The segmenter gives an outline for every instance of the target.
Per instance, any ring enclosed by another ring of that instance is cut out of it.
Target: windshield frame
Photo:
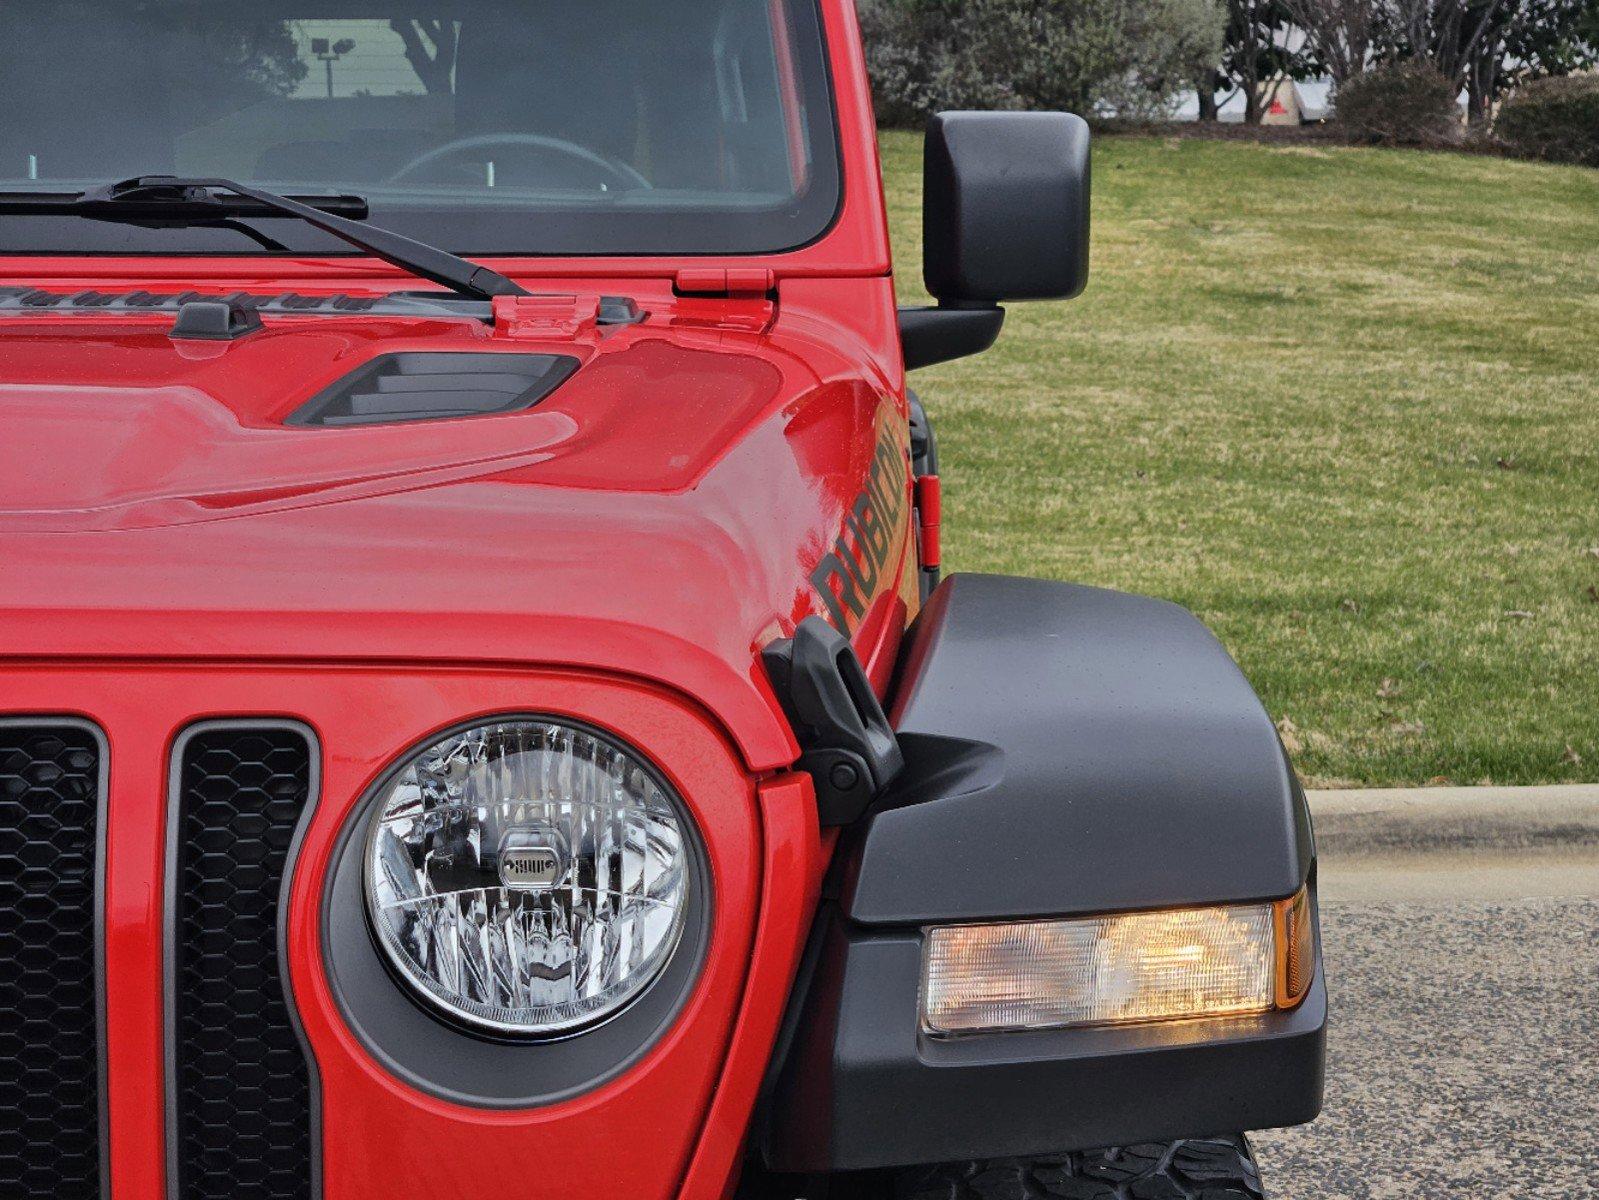
[[[797,86],[802,90],[811,173],[808,183],[787,206],[672,207],[625,198],[602,205],[495,205],[496,198],[470,193],[447,197],[444,189],[414,188],[418,196],[432,192],[452,202],[434,207],[384,202],[382,190],[369,190],[372,225],[476,259],[543,261],[691,259],[732,260],[794,254],[828,238],[845,213],[848,158],[843,124],[850,98],[841,95],[835,73],[836,46],[824,0],[781,0],[788,17]],[[228,224],[245,223],[283,245],[281,250],[266,249],[233,228],[198,226],[171,227],[87,219],[82,216],[0,216],[0,259],[61,258],[206,259],[258,261],[363,259],[371,256],[319,232],[271,217],[249,217]],[[102,186],[112,180],[39,181],[0,179],[0,190],[69,194],[77,187]],[[328,193],[364,191],[359,183],[329,181]],[[305,184],[276,185],[304,193]],[[250,180],[265,188],[277,181]],[[787,218],[783,236],[772,236]],[[338,0],[307,0],[330,5]]]

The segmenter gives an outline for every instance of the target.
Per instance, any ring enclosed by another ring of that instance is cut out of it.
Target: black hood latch
[[[763,650],[763,658],[770,678],[803,752],[796,766],[813,777],[821,825],[838,826],[854,823],[905,766],[899,742],[850,642],[819,615],[801,621],[793,638],[774,641]]]

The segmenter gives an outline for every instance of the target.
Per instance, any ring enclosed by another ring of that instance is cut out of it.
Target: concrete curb
[[[1599,851],[1599,785],[1566,786],[1381,789],[1360,789],[1309,792],[1319,852],[1328,856],[1477,851]]]

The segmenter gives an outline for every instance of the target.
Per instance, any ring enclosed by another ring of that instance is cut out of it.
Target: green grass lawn
[[[1086,296],[1068,305],[1016,305],[995,351],[914,376],[938,429],[945,482],[946,567],[1049,576],[1166,596],[1195,610],[1231,649],[1263,696],[1307,779],[1330,786],[1599,781],[1599,172],[1450,154],[1125,137],[1100,139],[1095,153],[1094,276]],[[920,136],[890,132],[882,138],[903,303],[920,302]]]

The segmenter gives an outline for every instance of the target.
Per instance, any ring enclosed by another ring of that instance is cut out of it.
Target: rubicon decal
[[[894,548],[903,542],[897,535],[908,514],[908,449],[894,412],[886,406],[880,415],[872,462],[863,488],[844,517],[844,525],[830,552],[824,555],[811,575],[811,582],[836,628],[848,634],[854,631],[878,592]]]

